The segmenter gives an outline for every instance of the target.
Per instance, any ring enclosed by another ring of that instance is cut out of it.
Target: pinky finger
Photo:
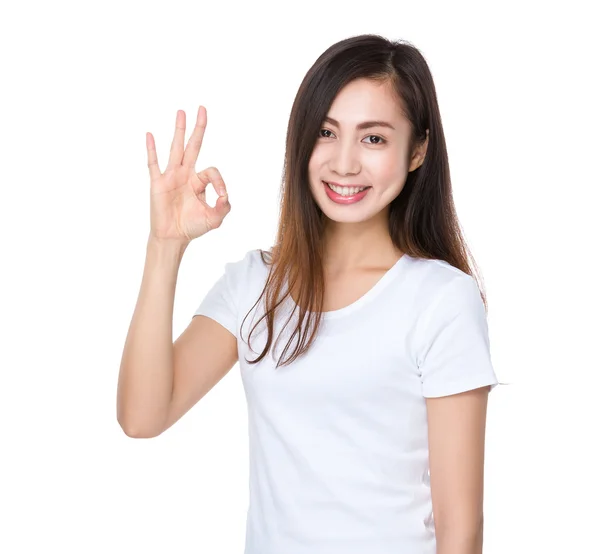
[[[161,176],[161,172],[159,167],[154,139],[151,133],[147,132],[146,135],[146,143],[148,159],[148,166],[150,174],[151,180],[154,180]]]

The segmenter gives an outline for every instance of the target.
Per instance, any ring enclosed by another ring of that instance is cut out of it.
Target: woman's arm
[[[483,537],[483,504],[485,433],[488,393],[491,387],[487,386],[457,394],[434,398],[426,398],[428,425],[430,480],[437,544],[437,554],[481,554]]]
[[[179,267],[187,245],[173,241],[161,241],[149,238],[147,245],[146,258],[140,290],[123,351],[118,382],[117,401],[117,419],[123,430],[130,436],[144,436],[162,426],[169,408],[173,387],[173,349],[172,326],[175,290]]]

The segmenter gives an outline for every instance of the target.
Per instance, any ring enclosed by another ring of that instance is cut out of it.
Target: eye
[[[366,138],[370,138],[373,137],[377,139],[379,139],[380,142],[376,142],[376,143],[371,142],[368,144],[383,144],[388,141],[377,135],[370,135]]]
[[[369,136],[365,138],[372,138],[372,137],[376,138],[380,142],[369,142],[369,144],[376,145],[386,144],[387,140],[377,135],[369,135]],[[323,128],[324,129],[320,129],[319,133],[319,137],[322,138],[330,138],[330,136],[324,136],[323,137],[322,132],[331,133],[331,131]]]

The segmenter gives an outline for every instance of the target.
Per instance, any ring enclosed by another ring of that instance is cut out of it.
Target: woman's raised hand
[[[151,211],[151,238],[179,240],[186,243],[220,226],[231,207],[229,202],[225,183],[219,171],[214,167],[210,167],[196,174],[195,166],[202,143],[207,121],[206,109],[200,105],[197,116],[196,125],[184,150],[186,119],[185,112],[181,110],[177,112],[175,133],[171,148],[169,160],[165,173],[161,173],[158,163],[154,138],[151,133],[147,133],[146,142],[151,183],[150,189],[151,195],[150,207]],[[214,207],[207,205],[205,190],[210,182],[219,196]]]

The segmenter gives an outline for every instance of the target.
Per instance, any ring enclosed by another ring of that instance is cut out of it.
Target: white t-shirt
[[[241,341],[240,324],[262,292],[269,271],[257,250],[250,250],[240,261],[225,264],[225,272],[203,299],[196,313],[211,317],[237,337],[240,370],[247,401],[248,412],[250,479],[245,554],[435,554],[436,545],[429,477],[426,397],[440,397],[498,383],[491,363],[486,313],[475,279],[442,260],[423,260],[404,254],[365,295],[345,308],[325,313],[319,335],[307,353],[291,365],[274,367],[297,321],[293,318],[277,345],[275,360],[271,352],[259,364],[248,365],[244,358],[255,359],[266,343],[265,319],[251,337],[252,352],[245,341],[264,299],[245,321]],[[276,320],[275,340],[295,304],[289,296]]]

